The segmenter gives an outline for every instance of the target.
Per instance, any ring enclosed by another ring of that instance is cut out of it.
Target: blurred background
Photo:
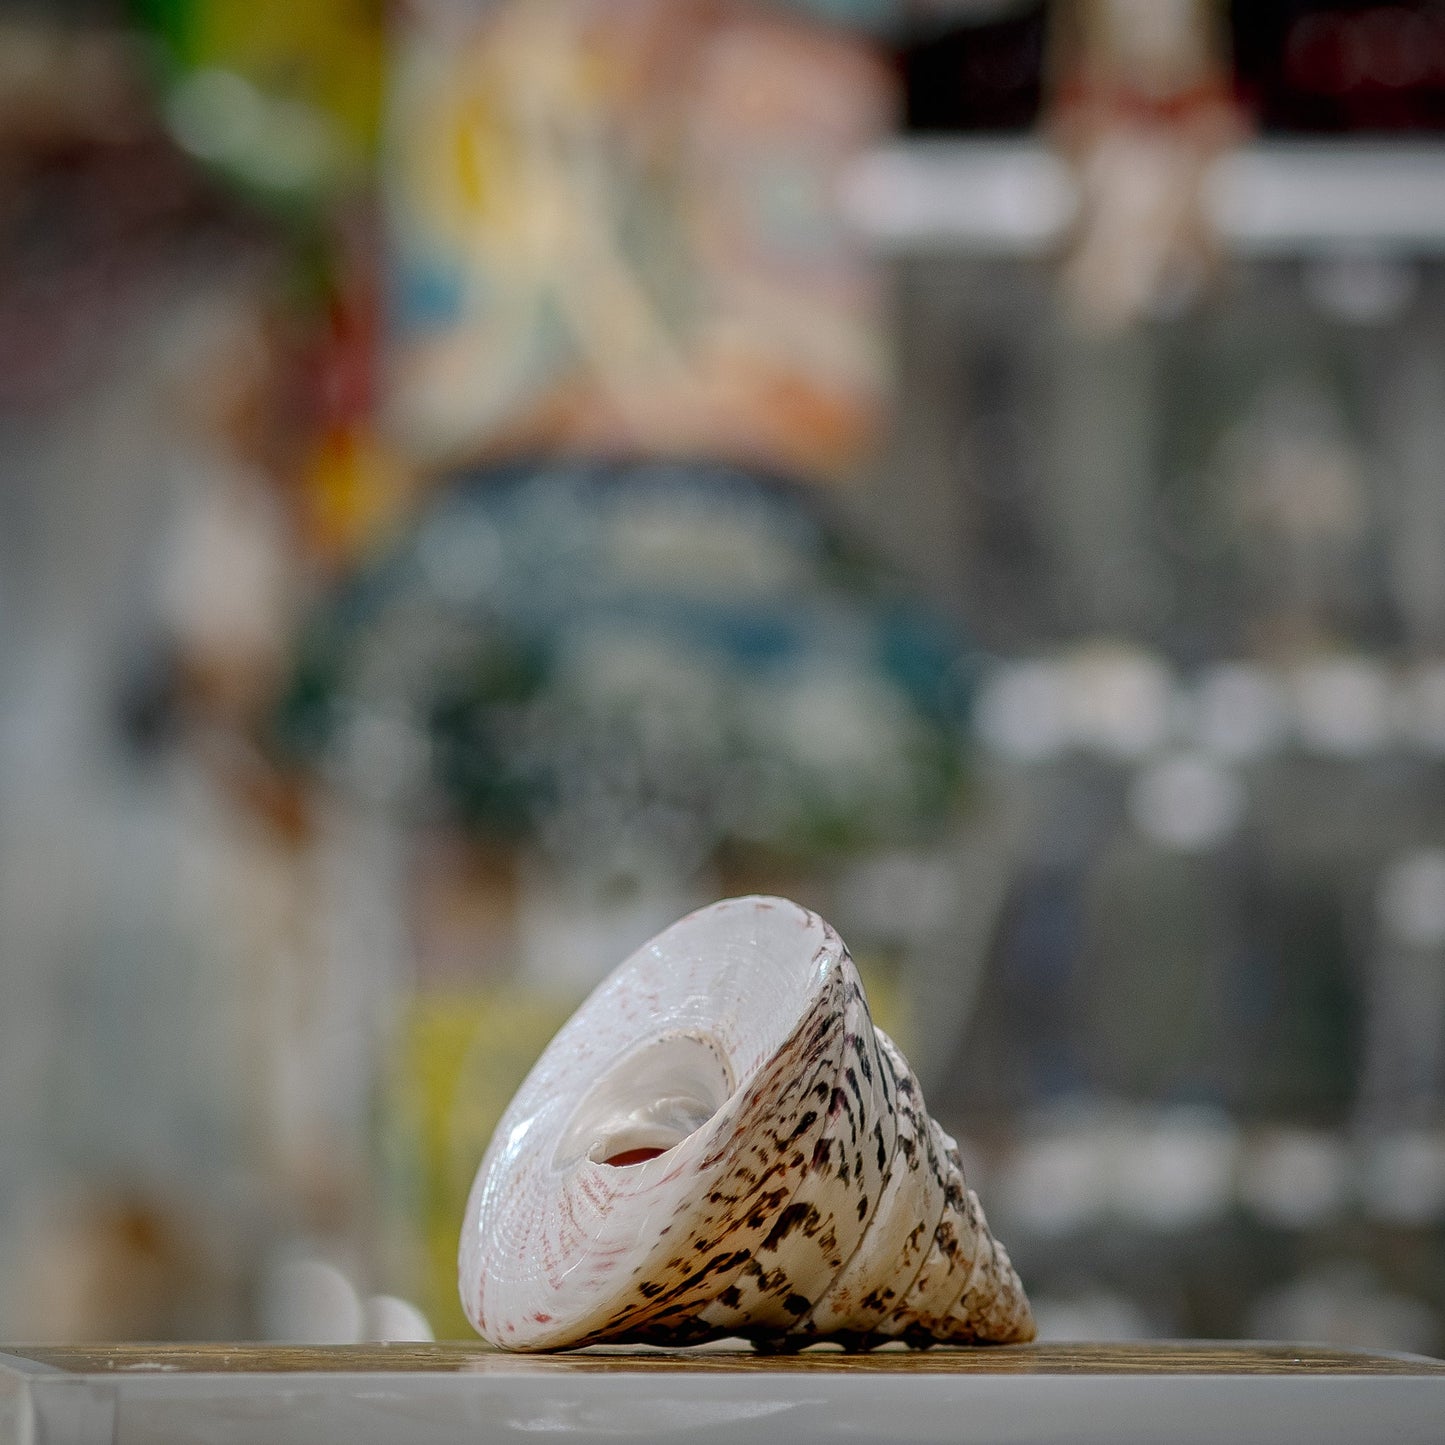
[[[337,1340],[462,1335],[454,1252],[464,1198],[496,1117],[549,1035],[612,964],[690,907],[750,889],[786,893],[828,916],[856,953],[878,1018],[913,1059],[1053,1337],[1249,1336],[1445,1351],[1445,4],[1311,0],[87,0],[32,5],[0,3],[0,1338]]]

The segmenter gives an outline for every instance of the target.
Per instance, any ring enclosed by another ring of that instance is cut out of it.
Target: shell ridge
[[[921,1171],[939,1195],[938,1210],[924,1237],[920,1266],[907,1290],[900,1292],[894,1305],[875,1327],[876,1332],[889,1338],[905,1336],[927,1326],[940,1304],[939,1295],[946,1288],[951,1264],[943,1242],[955,1229],[953,1221],[957,1206],[947,1158],[939,1147],[937,1127],[928,1115],[915,1077],[904,1061],[907,1076],[900,1086],[906,1088],[915,1102],[922,1125],[920,1143]]]
[[[882,1164],[874,1166],[878,1181],[858,1168],[858,1140],[874,1132],[879,1100],[865,1097],[857,1086],[840,1095],[841,1081],[857,1075],[867,1049],[872,1046],[872,1032],[861,989],[846,950],[842,950],[842,973],[847,986],[841,1049],[821,1138],[805,1161],[797,1189],[744,1272],[746,1285],[732,1309],[756,1336],[797,1333],[860,1243],[880,1191]],[[852,1164],[842,1145],[845,1119]],[[834,1165],[835,1143],[840,1159]]]
[[[899,1262],[899,1253],[885,1237],[902,1205],[911,1202],[904,1194],[904,1173],[907,1169],[905,1121],[911,1125],[911,1116],[895,1120],[894,1139],[880,1186],[858,1242],[806,1319],[797,1326],[798,1332],[821,1338],[840,1330],[843,1321],[860,1322],[860,1303],[873,1295],[888,1280],[897,1281],[900,1269],[908,1269],[910,1261]],[[875,1069],[886,1100],[899,1097],[896,1081],[890,1094],[886,1083],[892,1076],[894,1067],[886,1050],[878,1046],[878,1035],[874,1036]],[[924,1257],[919,1251],[900,1292],[906,1292]],[[879,1318],[886,1311],[878,1309]]]

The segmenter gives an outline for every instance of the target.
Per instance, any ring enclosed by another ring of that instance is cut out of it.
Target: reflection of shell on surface
[[[689,916],[646,945],[604,981],[549,1045],[501,1120],[471,1191],[460,1246],[460,1288],[465,1311],[484,1338],[509,1349],[550,1349],[611,1340],[682,1344],[735,1334],[780,1349],[831,1335],[849,1343],[1013,1342],[1033,1338],[1033,1321],[1018,1278],[963,1178],[954,1141],[929,1118],[912,1071],[891,1041],[873,1026],[856,971],[840,939],[822,919],[783,899],[726,900]]]

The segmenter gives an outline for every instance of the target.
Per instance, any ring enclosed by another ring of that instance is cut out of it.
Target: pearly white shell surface
[[[1021,1286],[963,1178],[953,1141],[928,1117],[915,1078],[895,1046],[872,1024],[858,975],[838,935],[819,917],[782,898],[726,899],[680,920],[619,966],[560,1030],[526,1079],[499,1124],[471,1191],[462,1232],[458,1277],[465,1312],[485,1339],[510,1350],[556,1349],[610,1340],[681,1344],[738,1334],[770,1348],[793,1348],[825,1336],[864,1346],[886,1340],[1014,1341],[1033,1337],[1033,1325]]]

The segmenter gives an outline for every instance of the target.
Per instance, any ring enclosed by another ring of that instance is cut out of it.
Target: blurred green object
[[[530,842],[570,868],[685,876],[711,859],[741,853],[809,860],[853,848],[928,839],[948,820],[962,785],[970,654],[959,636],[840,539],[809,492],[722,465],[561,462],[464,474],[442,491],[405,535],[343,586],[313,618],[276,731],[281,751],[352,793],[416,819],[446,819],[478,836]]]
[[[385,7],[381,0],[308,0],[304,5],[275,0],[133,0],[136,17],[161,44],[166,122],[182,148],[261,201],[287,206],[310,205],[351,193],[367,183],[380,121],[385,60]]]

